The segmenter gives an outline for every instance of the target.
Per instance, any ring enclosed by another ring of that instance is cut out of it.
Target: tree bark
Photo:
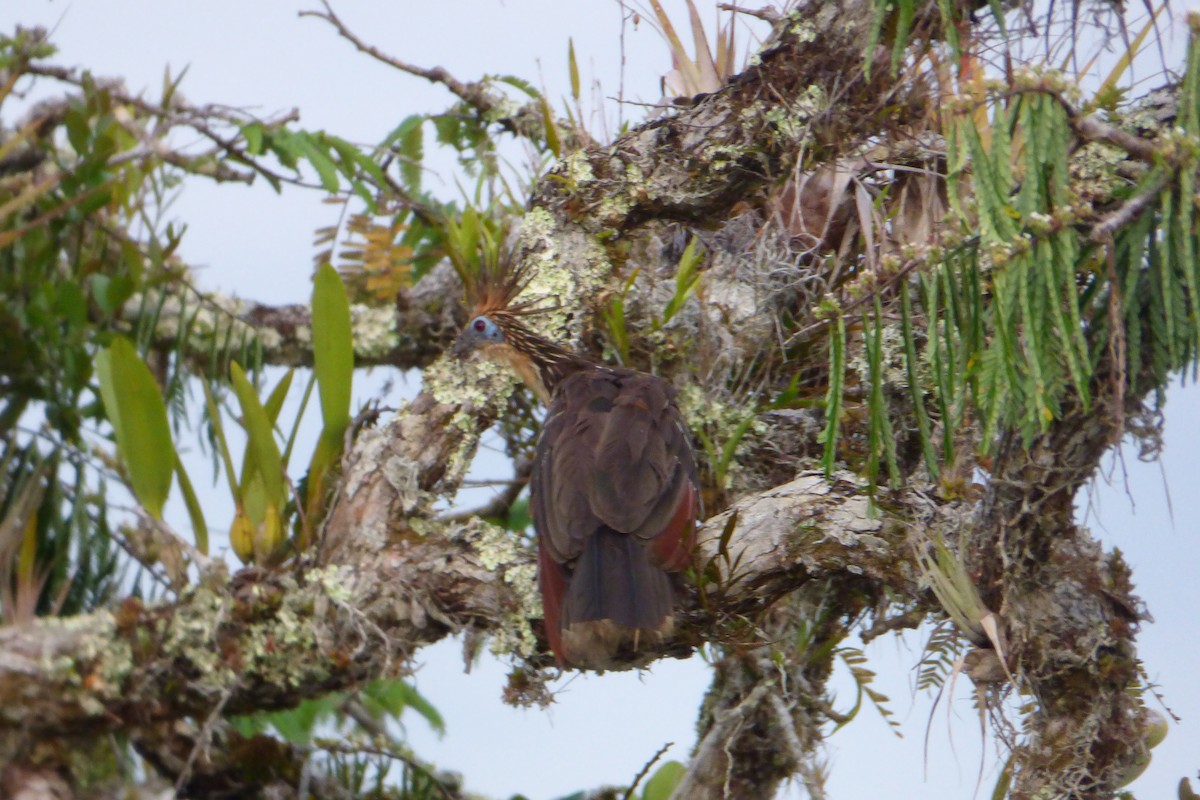
[[[154,346],[169,351],[182,346],[185,358],[207,366],[213,352],[232,346],[259,353],[264,364],[288,367],[312,367],[313,361],[310,307],[298,304],[275,306],[229,296],[209,294],[198,297],[186,289],[165,299],[155,321]],[[391,307],[354,303],[351,307],[351,323],[355,346],[355,367],[392,366],[403,370],[427,367],[449,346],[461,324],[461,284],[449,263],[443,263],[434,268],[412,287],[402,290]],[[133,299],[125,309],[126,321],[137,324],[141,298]]]
[[[1072,500],[1115,437],[1114,421],[1073,409],[1027,450],[1016,433],[1007,432],[982,498],[939,499],[913,466],[905,491],[880,492],[881,508],[871,509],[865,486],[853,477],[801,470],[752,493],[742,489],[701,528],[697,572],[705,578],[687,596],[676,639],[664,645],[664,653],[681,654],[706,641],[725,645],[681,798],[764,797],[812,758],[832,712],[819,702],[833,657],[800,655],[780,666],[772,662],[769,643],[796,631],[798,619],[818,623],[811,653],[840,640],[887,591],[911,601],[908,612],[935,608],[913,564],[910,530],[925,528],[960,546],[987,605],[1003,619],[1011,671],[1039,702],[1028,740],[1019,747],[1015,795],[1035,799],[1049,787],[1077,798],[1111,795],[1119,773],[1139,748],[1137,708],[1125,691],[1137,674],[1132,641],[1138,614],[1125,567],[1072,522]],[[375,677],[402,674],[413,651],[456,631],[475,630],[502,637],[505,651],[539,664],[534,557],[510,535],[482,522],[440,519],[434,503],[455,493],[482,433],[502,411],[513,380],[480,368],[435,359],[454,333],[454,285],[445,268],[429,276],[407,297],[394,338],[363,334],[358,365],[426,366],[424,391],[382,428],[361,430],[346,456],[317,554],[290,572],[212,572],[173,601],[146,605],[130,599],[116,610],[0,630],[0,760],[26,756],[41,743],[136,730],[149,750],[165,743],[173,720],[280,708]],[[571,153],[537,186],[516,253],[533,277],[531,292],[557,297],[561,307],[547,324],[594,349],[587,325],[627,254],[663,232],[663,221],[712,226],[748,199],[757,202],[794,169],[801,151],[834,162],[846,141],[862,142],[903,116],[907,87],[896,86],[881,63],[867,79],[862,51],[871,19],[867,3],[816,2],[794,10],[777,25],[755,64],[716,93],[688,99],[675,111],[625,134],[611,146]],[[301,310],[243,307],[232,312],[243,322],[280,333],[280,345],[266,348],[269,363],[306,364],[312,357],[296,334],[308,324]],[[727,316],[721,333],[744,335]],[[851,421],[849,434],[863,438],[862,421]],[[810,454],[815,433],[794,448]],[[821,617],[822,603],[835,603],[838,613]],[[754,754],[779,756],[766,767]],[[805,777],[815,796],[820,781]]]
[[[301,700],[377,677],[400,674],[414,650],[465,628],[497,633],[514,623],[514,614],[534,615],[533,554],[513,544],[509,534],[480,522],[443,525],[431,520],[422,534],[409,529],[345,552],[342,563],[282,575],[249,567],[226,580],[218,572],[171,603],[145,605],[131,598],[115,611],[0,629],[0,728],[9,747],[40,738],[137,729],[188,716],[203,719],[217,707],[234,714],[289,707]],[[731,612],[752,615],[815,576],[844,574],[912,589],[904,575],[897,572],[885,526],[867,514],[868,504],[856,484],[831,485],[817,474],[747,499],[702,526],[699,561],[715,574],[714,589],[691,598],[679,640],[663,645],[673,652],[721,634],[713,623]],[[377,495],[356,492],[347,503],[346,518],[374,519],[379,503]],[[704,608],[721,594],[716,612]],[[516,620],[528,629],[529,615]]]

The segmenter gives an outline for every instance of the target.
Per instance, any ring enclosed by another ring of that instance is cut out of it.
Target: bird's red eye
[[[482,319],[476,319],[473,325],[475,331],[482,333],[486,327],[486,322]]]

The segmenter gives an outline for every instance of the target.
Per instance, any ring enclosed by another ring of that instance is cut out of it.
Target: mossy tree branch
[[[217,707],[233,714],[280,708],[372,678],[402,673],[415,649],[467,628],[496,633],[515,624],[529,626],[533,554],[512,546],[510,536],[481,522],[442,524],[427,520],[423,532],[394,530],[386,540],[348,550],[342,563],[284,575],[250,568],[230,578],[215,572],[170,603],[146,604],[130,599],[114,611],[0,629],[0,729],[15,735],[0,736],[9,749],[41,739],[143,729],[184,717],[203,719]],[[703,597],[695,595],[679,640],[663,647],[676,652],[714,635],[713,625],[733,613],[750,617],[813,578],[846,573],[911,589],[908,579],[895,571],[891,534],[867,513],[868,505],[857,483],[828,484],[821,476],[811,475],[745,500],[703,526],[700,558],[716,576]],[[353,493],[345,514],[369,520],[379,510],[373,495]],[[729,519],[735,519],[724,549],[720,543]],[[722,592],[719,606],[707,608],[714,591]]]
[[[766,796],[790,770],[802,770],[831,714],[820,702],[831,659],[792,652],[783,668],[799,693],[776,692],[770,648],[797,629],[796,619],[818,620],[818,644],[836,643],[888,591],[914,609],[939,614],[919,579],[908,532],[920,526],[959,548],[1008,637],[1007,665],[1040,704],[1018,754],[1017,794],[1035,798],[1048,786],[1078,797],[1106,797],[1139,748],[1139,710],[1125,691],[1134,677],[1133,639],[1138,609],[1123,567],[1071,521],[1072,500],[1119,433],[1127,401],[1117,413],[1068,408],[1028,447],[1019,431],[1002,429],[986,489],[950,473],[932,488],[918,454],[904,459],[899,491],[878,490],[882,520],[868,508],[865,487],[853,478],[801,472],[755,488],[717,486],[724,508],[703,526],[698,582],[668,653],[685,652],[702,641],[753,646],[722,661],[688,779],[688,797],[724,797],[725,780],[734,775],[746,796]],[[315,564],[290,574],[244,571],[230,580],[215,573],[171,603],[145,606],[131,601],[115,612],[0,631],[0,729],[22,734],[0,737],[12,753],[26,753],[31,742],[120,730],[147,730],[179,717],[278,708],[373,677],[400,673],[413,650],[462,629],[517,635],[506,648],[538,664],[532,558],[506,535],[477,521],[446,521],[435,513],[435,502],[455,492],[482,432],[501,412],[512,381],[480,367],[436,361],[425,371],[425,390],[382,429],[361,431],[345,459]],[[868,81],[861,51],[870,17],[865,3],[816,2],[781,19],[754,65],[723,88],[628,133],[611,146],[570,153],[536,188],[517,251],[536,279],[530,289],[561,301],[549,324],[596,350],[588,323],[625,256],[664,235],[664,222],[715,228],[741,203],[758,204],[805,152],[814,165],[836,163],[843,142],[863,142],[905,119],[904,93],[880,64]],[[815,431],[796,413],[794,429],[771,427],[761,438],[796,457],[786,467],[811,457]],[[732,308],[745,286],[722,274],[708,284],[707,306]],[[788,352],[801,370],[818,371],[826,352],[805,342]],[[397,360],[426,363],[447,336],[441,328]],[[961,453],[975,453],[980,433],[969,420],[954,434]],[[849,448],[863,446],[868,422],[851,417],[842,432]],[[787,756],[769,770],[756,770],[752,754],[766,746]],[[731,342],[747,335],[732,315],[711,324]],[[1078,124],[1077,134],[1120,144],[1111,131]],[[845,613],[820,618],[815,610],[826,597]],[[688,364],[667,363],[662,371],[686,373]]]
[[[310,307],[301,304],[273,305],[215,293],[199,295],[189,287],[180,287],[159,306],[157,300],[148,304],[154,311],[153,347],[167,352],[181,350],[183,357],[200,365],[208,365],[213,349],[219,352],[230,343],[254,342],[266,365],[289,367],[312,367],[313,359]],[[402,370],[427,367],[448,347],[460,324],[459,281],[448,264],[441,264],[426,274],[414,286],[400,290],[392,306],[355,304],[351,308],[356,367],[392,366]],[[128,324],[137,326],[141,302],[131,301],[123,313]]]

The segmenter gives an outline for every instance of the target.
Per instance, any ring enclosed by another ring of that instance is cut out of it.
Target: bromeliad
[[[549,408],[537,446],[531,478],[531,508],[538,540],[539,576],[547,638],[560,665],[599,670],[644,661],[673,630],[676,574],[690,564],[701,502],[690,433],[675,401],[676,391],[667,380],[635,370],[602,365],[535,334],[522,321],[542,309],[513,301],[526,284],[516,269],[489,270],[469,288],[474,308],[453,349],[461,359],[476,353],[511,367]]]

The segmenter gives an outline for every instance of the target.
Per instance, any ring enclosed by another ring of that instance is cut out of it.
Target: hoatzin
[[[534,334],[521,320],[542,310],[513,300],[526,285],[518,271],[501,268],[487,273],[468,289],[475,306],[453,349],[460,359],[475,353],[510,366],[549,408],[537,445],[530,482],[530,505],[538,541],[538,579],[543,602],[546,638],[560,665],[598,670],[643,662],[674,627],[674,575],[690,563],[701,502],[689,430],[676,404],[674,387],[662,378],[631,369],[604,366]]]

